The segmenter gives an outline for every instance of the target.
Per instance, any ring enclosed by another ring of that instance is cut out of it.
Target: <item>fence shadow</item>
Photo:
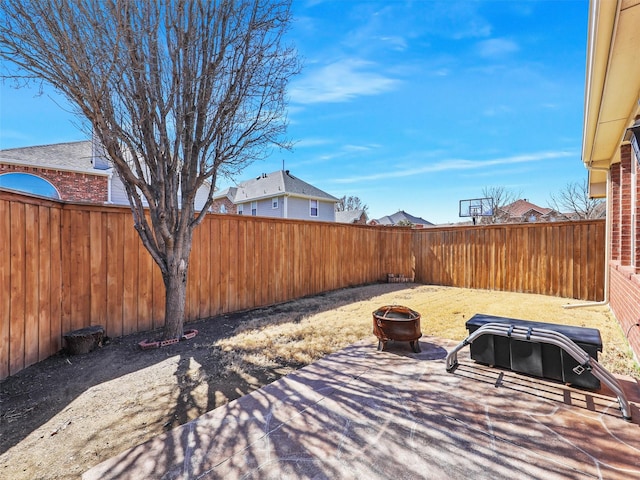
[[[246,376],[224,372],[216,355],[224,355],[211,347],[217,340],[229,337],[252,318],[277,318],[279,322],[299,322],[302,316],[334,309],[378,296],[381,288],[385,293],[407,289],[407,284],[382,284],[374,288],[359,288],[343,289],[323,294],[318,297],[328,297],[331,301],[314,302],[311,296],[303,312],[299,309],[300,301],[292,301],[261,308],[217,316],[188,323],[188,328],[196,328],[199,334],[195,338],[157,349],[141,350],[137,344],[159,332],[138,333],[111,339],[102,347],[87,354],[71,356],[61,352],[29,367],[0,382],[0,402],[2,409],[0,416],[0,454],[4,453],[54,418],[90,390],[95,389],[97,398],[113,389],[109,382],[116,381],[131,388],[121,394],[130,399],[118,422],[134,422],[138,407],[156,410],[158,419],[163,419],[162,430],[168,430],[182,424],[229,401],[255,390],[281,377],[283,373],[301,365],[290,364],[284,369],[276,367]],[[140,406],[137,397],[147,398],[149,388],[157,388],[166,397]],[[206,405],[195,401],[195,389],[206,389]],[[45,435],[57,435],[55,424]],[[176,401],[167,407],[166,403],[168,394]],[[115,425],[102,427],[116,432]],[[96,431],[92,438],[97,440],[101,433]],[[159,365],[169,362],[168,367],[160,369]],[[163,378],[148,378],[159,374]],[[105,404],[97,407],[109,407],[105,399]]]
[[[401,344],[389,352],[376,352],[374,345],[356,344],[346,348],[261,389],[257,392],[124,452],[88,472],[88,479],[143,478],[379,478],[596,478],[629,478],[640,473],[634,458],[637,426],[612,415],[602,416],[584,409],[562,407],[562,395],[553,397],[550,387],[543,391],[495,388],[495,372],[480,368],[481,378],[445,373],[444,355],[451,342],[431,338],[422,340],[422,354],[409,354]],[[485,382],[481,376],[494,376],[493,381]],[[465,369],[472,373],[475,363]],[[597,408],[606,411],[606,402]],[[518,377],[517,383],[527,383]]]

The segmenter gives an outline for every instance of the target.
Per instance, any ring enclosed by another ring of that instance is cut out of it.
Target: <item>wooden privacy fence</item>
[[[601,219],[576,222],[505,224],[465,227],[432,228],[414,232],[412,250],[416,257],[416,279],[417,283],[540,294],[586,300],[601,301],[604,297],[605,259],[605,221]]]
[[[386,281],[388,272],[412,277],[419,283],[539,293],[597,301],[603,297],[604,259],[604,221],[476,227],[437,228],[417,230],[211,214],[195,232],[188,279],[186,313],[187,321],[278,303],[339,288]],[[71,204],[45,200],[0,190],[0,380],[61,350],[63,333],[91,325],[103,325],[111,337],[160,328],[164,321],[164,287],[159,270],[137,236],[129,208]]]

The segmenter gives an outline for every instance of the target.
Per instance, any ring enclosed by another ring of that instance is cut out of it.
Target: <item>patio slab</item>
[[[470,360],[467,347],[458,354],[460,365],[452,374],[445,371],[445,353],[457,343],[432,337],[421,338],[421,353],[412,353],[408,343],[390,342],[384,352],[376,351],[377,341],[361,341],[264,387],[98,465],[83,474],[83,480],[112,479],[379,479],[400,478],[495,479],[499,478],[558,479],[640,479],[640,387],[631,377],[618,377],[632,406],[633,422],[623,420],[616,397],[605,388],[596,393],[480,365]]]

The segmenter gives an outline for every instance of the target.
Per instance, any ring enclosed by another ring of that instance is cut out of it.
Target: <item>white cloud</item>
[[[5,148],[2,146],[3,140],[14,140],[23,141],[31,139],[29,135],[19,130],[15,130],[3,127],[0,132],[0,148]]]
[[[321,146],[333,143],[332,140],[325,138],[307,138],[298,141],[294,143],[294,148],[309,148],[314,147]]]
[[[351,144],[342,145],[330,150],[324,148],[323,152],[307,158],[308,160],[298,161],[298,165],[314,165],[346,157],[353,158],[369,153],[380,148],[381,144],[372,143],[359,145]],[[303,140],[305,146],[312,147],[332,144],[333,142],[320,140],[316,142]]]
[[[515,42],[511,40],[502,38],[495,38],[482,41],[477,44],[479,55],[485,58],[503,57],[503,56],[519,51],[519,45]]]
[[[380,147],[380,145],[376,144],[359,145],[347,144],[342,147],[343,150],[347,152],[367,152],[371,151]]]
[[[424,27],[426,32],[459,40],[469,38],[477,38],[488,37],[493,30],[493,25],[479,12],[483,5],[479,2],[471,2],[467,0],[449,0],[441,2],[425,2],[429,6],[424,9],[420,19],[419,20],[424,23]],[[419,6],[422,3],[416,2]]]
[[[382,36],[378,39],[390,46],[392,50],[399,51],[405,51],[408,47],[408,43],[403,37],[399,36]]]
[[[550,152],[541,152],[477,161],[462,159],[453,159],[445,160],[415,168],[399,169],[387,172],[339,179],[335,179],[334,183],[344,184],[385,179],[409,177],[422,174],[449,171],[476,171],[496,166],[543,161],[553,159],[570,157],[577,155],[573,152],[569,151],[552,151]]]
[[[292,84],[290,91],[291,102],[303,104],[320,103],[332,103],[345,102],[359,96],[370,95],[377,95],[395,89],[400,82],[374,70],[375,63],[359,59],[350,58],[339,61],[311,71],[302,79]]]
[[[488,116],[491,117],[500,115],[513,113],[513,108],[507,105],[495,105],[487,108],[482,112],[484,116]]]

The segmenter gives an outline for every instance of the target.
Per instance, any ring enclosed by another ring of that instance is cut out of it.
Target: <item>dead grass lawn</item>
[[[640,372],[621,329],[607,306],[592,306],[576,308],[563,308],[569,304],[583,304],[587,302],[538,295],[432,286],[412,285],[391,292],[386,284],[362,289],[347,289],[316,297],[295,301],[297,311],[310,313],[293,317],[287,309],[276,314],[270,312],[264,316],[258,315],[241,325],[231,337],[222,339],[215,344],[224,354],[222,358],[227,368],[235,371],[269,368],[282,363],[283,359],[302,365],[307,364],[360,339],[372,337],[372,312],[382,305],[405,305],[421,313],[421,327],[424,335],[457,340],[466,338],[465,322],[476,313],[481,313],[530,320],[600,329],[604,347],[600,360],[604,367],[616,373],[640,377]],[[336,304],[335,309],[327,308],[332,301]]]
[[[640,374],[621,330],[606,305],[564,310],[563,305],[578,302],[546,296],[429,286],[393,284],[379,284],[336,291],[275,306],[207,319],[191,325],[200,331],[194,339],[155,350],[141,351],[136,345],[149,334],[138,334],[114,339],[100,350],[77,356],[57,355],[24,370],[0,383],[0,477],[15,480],[47,479],[66,480],[79,478],[84,471],[105,460],[277,379],[291,371],[361,339],[369,339],[374,346],[377,342],[372,332],[372,312],[386,304],[406,305],[422,314],[421,327],[426,342],[429,336],[460,340],[466,337],[465,320],[478,313],[598,328],[602,334],[604,349],[599,361],[610,371],[640,378]]]

